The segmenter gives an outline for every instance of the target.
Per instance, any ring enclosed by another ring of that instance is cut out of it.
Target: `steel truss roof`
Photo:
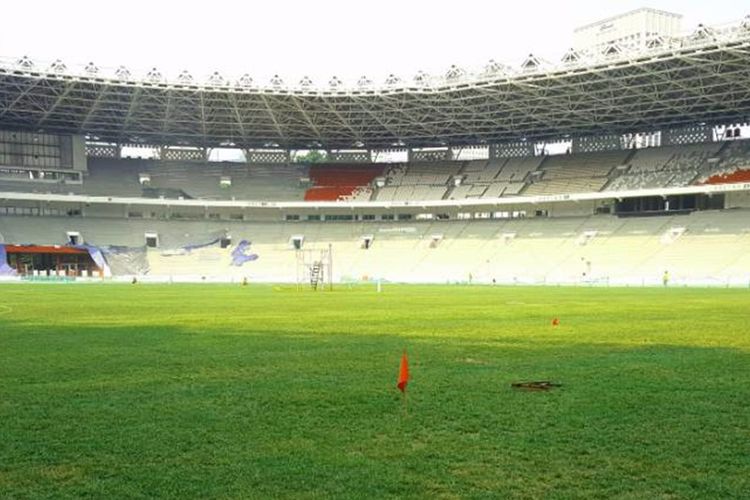
[[[750,26],[746,23],[723,32],[705,32],[702,36],[634,52],[609,52],[594,59],[569,58],[558,67],[547,69],[535,58],[526,61],[518,73],[491,72],[478,75],[459,73],[426,84],[395,81],[381,87],[344,88],[339,82],[327,89],[293,87],[228,84],[221,76],[204,85],[166,81],[157,73],[144,80],[133,80],[126,71],[111,79],[102,75],[89,65],[83,75],[72,74],[59,66],[38,72],[29,60],[12,65],[0,65],[0,128],[88,135],[107,142],[214,147],[226,144],[244,148],[331,149],[486,145],[521,140],[536,141],[581,136],[643,132],[701,123],[722,125],[750,120]]]

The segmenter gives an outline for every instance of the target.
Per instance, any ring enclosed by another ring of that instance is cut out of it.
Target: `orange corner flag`
[[[409,374],[408,361],[407,356],[405,350],[401,359],[399,373],[398,381],[397,385],[398,389],[405,393],[406,387],[409,380]]]

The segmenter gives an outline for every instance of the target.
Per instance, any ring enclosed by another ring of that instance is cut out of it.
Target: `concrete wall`
[[[750,192],[730,192],[725,194],[725,204],[726,208],[750,208]]]

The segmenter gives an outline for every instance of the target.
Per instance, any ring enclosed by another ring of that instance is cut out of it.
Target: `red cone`
[[[405,393],[406,388],[409,378],[409,374],[408,361],[407,356],[405,351],[402,356],[400,365],[399,374],[397,385],[398,389]]]

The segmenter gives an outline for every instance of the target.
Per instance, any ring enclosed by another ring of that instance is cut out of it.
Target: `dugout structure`
[[[24,277],[37,278],[74,278],[87,277],[104,278],[104,270],[97,265],[87,249],[67,246],[5,245],[5,252],[7,256],[7,265],[16,271],[17,275]]]

